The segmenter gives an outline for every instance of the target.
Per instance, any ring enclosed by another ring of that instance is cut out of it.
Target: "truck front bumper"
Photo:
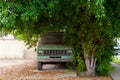
[[[47,59],[43,58],[45,59],[37,59],[37,61],[42,62],[71,62],[72,60],[72,58],[66,58],[68,59],[62,58],[48,58],[50,59],[46,58]]]

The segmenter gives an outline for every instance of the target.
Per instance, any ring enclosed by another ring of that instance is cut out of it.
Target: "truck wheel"
[[[38,70],[42,70],[42,62],[37,62],[37,68]]]

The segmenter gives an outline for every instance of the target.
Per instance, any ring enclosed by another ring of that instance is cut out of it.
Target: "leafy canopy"
[[[5,33],[13,32],[16,35],[22,34],[24,40],[29,42],[33,38],[38,37],[40,34],[41,33],[45,31],[57,31],[65,29],[67,31],[73,32],[74,34],[74,31],[77,31],[79,37],[88,40],[92,38],[94,36],[98,38],[102,38],[101,34],[101,32],[103,36],[107,34],[110,37],[115,36],[119,33],[120,19],[120,1],[116,0],[71,0],[18,0],[0,0],[0,30],[1,30]],[[90,32],[90,35],[89,36],[85,34],[89,34]],[[91,32],[94,32],[94,34],[91,34]],[[96,35],[97,33],[97,37]]]

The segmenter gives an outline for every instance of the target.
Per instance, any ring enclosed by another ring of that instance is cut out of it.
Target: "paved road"
[[[113,78],[113,80],[120,80],[120,65],[117,64],[112,62],[112,65],[116,68],[111,74],[111,75]]]

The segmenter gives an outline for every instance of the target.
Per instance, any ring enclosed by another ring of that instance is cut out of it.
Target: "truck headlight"
[[[38,53],[43,53],[43,50],[39,50]]]
[[[67,50],[67,53],[72,53],[72,50]]]

